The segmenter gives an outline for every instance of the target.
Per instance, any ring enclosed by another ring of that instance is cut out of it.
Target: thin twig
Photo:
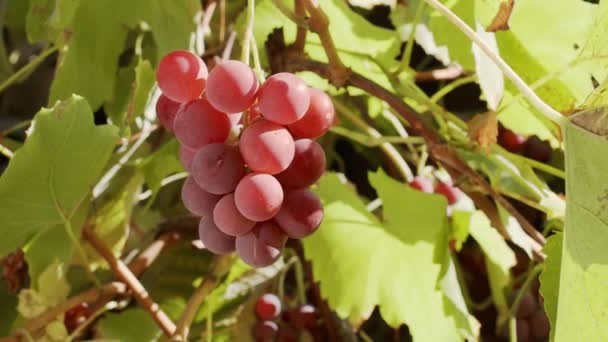
[[[83,229],[83,236],[103,258],[107,261],[111,268],[118,278],[125,282],[125,283],[133,293],[138,302],[147,310],[158,325],[167,336],[172,336],[176,329],[175,325],[164,311],[160,307],[158,304],[153,301],[144,287],[137,278],[122,261],[117,259],[101,238],[89,227]]]
[[[242,43],[241,60],[243,62],[248,65],[250,60],[251,42],[253,34],[253,28],[255,20],[255,0],[247,0],[247,22]]]
[[[231,56],[232,52],[232,51],[236,37],[236,33],[235,31],[231,31],[229,36],[226,42],[222,55],[222,60],[229,60]]]
[[[412,181],[414,177],[412,170],[396,148],[387,142],[384,142],[379,145],[381,149],[390,160],[391,160],[403,179],[407,181],[408,183]],[[345,105],[338,101],[334,100],[334,104],[338,112],[345,116],[354,124],[363,130],[374,139],[382,139],[382,134],[369,125]]]
[[[308,27],[304,27],[298,24],[296,39],[293,45],[299,51],[304,51],[305,43],[308,30]],[[296,23],[298,18],[305,18],[305,8],[302,0],[294,0],[295,4],[294,5],[295,9]]]
[[[449,80],[453,80],[461,77],[470,75],[470,72],[463,69],[460,65],[454,64],[455,65],[450,65],[444,68],[424,71],[418,71],[415,75],[415,80],[418,82],[429,82]]]
[[[39,65],[49,56],[54,53],[58,50],[57,45],[49,48],[44,51],[39,55],[12,75],[0,85],[0,92],[4,91],[8,87],[14,83],[20,80],[23,76],[32,71]]]
[[[552,108],[541,99],[505,61],[490,47],[460,18],[438,0],[424,0],[431,6],[444,16],[470,39],[485,53],[504,74],[508,78],[511,80],[521,93],[525,95],[532,105],[550,120],[562,126],[565,124],[566,120],[561,114]]]
[[[220,9],[219,38],[220,43],[223,43],[225,39],[226,29],[226,0],[219,0],[220,2],[219,9]]]
[[[459,87],[476,81],[477,77],[476,75],[472,75],[457,79],[443,87],[430,97],[430,102],[436,103],[442,98],[452,91]]]
[[[201,305],[207,296],[216,286],[218,281],[230,268],[233,263],[234,259],[233,255],[229,254],[217,256],[214,258],[212,270],[209,275],[205,277],[203,281],[190,298],[179,320],[172,339],[176,341],[187,341],[190,327]]]
[[[327,16],[320,6],[318,0],[302,0],[306,9],[310,15],[310,30],[318,35],[328,59],[330,75],[331,75],[330,80],[335,86],[339,87],[343,86],[349,77],[351,72],[349,68],[344,65],[339,56],[332,37],[329,30],[329,20]]]

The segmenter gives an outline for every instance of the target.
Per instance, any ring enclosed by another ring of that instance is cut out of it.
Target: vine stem
[[[188,338],[190,327],[195,318],[198,311],[203,302],[208,295],[215,287],[219,279],[221,279],[229,270],[233,264],[234,260],[234,256],[230,254],[226,254],[214,257],[213,265],[211,273],[205,278],[190,298],[178,322],[175,332],[172,336],[172,340],[179,341],[188,341]]]
[[[44,51],[39,55],[12,75],[0,85],[0,92],[4,91],[8,87],[22,78],[23,76],[32,71],[39,65],[49,56],[59,50],[56,46],[54,46],[49,48]]]
[[[428,4],[444,16],[478,46],[494,63],[504,74],[508,78],[509,78],[518,89],[530,102],[534,107],[550,120],[558,124],[562,127],[565,124],[566,120],[562,115],[543,101],[523,80],[511,67],[476,34],[474,30],[470,28],[467,24],[448,8],[437,0],[424,0]]]
[[[412,181],[414,177],[412,170],[395,147],[388,143],[384,142],[380,144],[380,148],[393,163],[401,175],[408,183]],[[375,139],[382,139],[382,134],[368,124],[358,116],[349,108],[341,102],[334,100],[334,104],[337,110],[354,124],[365,131],[370,136]]]
[[[83,236],[108,263],[110,267],[117,277],[122,280],[133,293],[138,302],[148,311],[154,320],[167,336],[172,336],[176,329],[175,325],[164,311],[152,299],[145,288],[129,268],[120,260],[115,257],[112,252],[105,243],[90,227],[83,228]]]
[[[251,43],[253,35],[253,28],[255,20],[255,0],[247,0],[247,25],[244,33],[244,37],[242,45],[241,61],[249,65],[251,52]]]
[[[300,25],[298,25],[296,39],[294,43],[294,47],[299,51],[304,51],[304,50],[308,28]],[[305,7],[302,0],[294,0],[295,14],[297,19],[305,18]]]

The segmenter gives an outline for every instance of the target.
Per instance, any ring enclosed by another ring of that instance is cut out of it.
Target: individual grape
[[[235,251],[235,238],[221,232],[215,224],[213,219],[210,215],[201,219],[199,226],[199,238],[207,249],[213,253],[218,254],[226,254]]]
[[[255,224],[255,222],[248,219],[239,212],[234,201],[234,194],[231,193],[226,195],[219,200],[214,209],[213,212],[214,221],[217,227],[224,233],[233,236],[237,236],[242,235],[250,231]]]
[[[455,204],[460,198],[462,195],[462,191],[456,187],[448,183],[444,182],[439,182],[436,187],[435,189],[435,193],[443,195],[447,200],[449,205]]]
[[[532,294],[528,293],[526,293],[522,298],[519,304],[516,316],[518,317],[516,318],[527,318],[534,314],[537,309],[537,304]]]
[[[272,320],[278,317],[281,311],[281,302],[279,298],[274,294],[270,293],[266,293],[258,298],[256,302],[255,308],[255,312],[257,316],[260,320]]]
[[[309,88],[310,98],[310,104],[308,109],[302,118],[288,126],[288,129],[294,138],[299,139],[306,138],[315,139],[326,133],[331,127],[335,118],[335,110],[331,98],[323,91],[313,88]]]
[[[302,329],[306,329],[315,326],[319,317],[315,307],[309,304],[305,304],[288,311],[287,317],[290,323],[297,328]]]
[[[270,321],[261,321],[256,323],[253,327],[252,332],[253,337],[256,342],[274,342],[276,338],[279,329],[278,325],[274,322]]]
[[[200,187],[195,181],[192,176],[187,178],[182,187],[181,194],[182,201],[185,207],[193,214],[199,216],[206,216],[212,213],[216,203],[220,200],[221,196],[208,193],[202,189]]]
[[[497,139],[500,146],[504,147],[508,151],[514,153],[519,153],[523,151],[524,145],[526,141],[526,137],[520,135],[508,129],[501,127],[499,130],[498,139]]]
[[[433,183],[430,179],[420,176],[416,176],[409,184],[410,186],[415,189],[422,192],[427,193],[432,193],[434,192],[434,188]]]
[[[77,329],[81,325],[86,321],[91,314],[88,304],[85,301],[72,307],[65,312],[64,319],[64,325],[68,332],[71,333]]]
[[[217,194],[225,194],[233,191],[240,180],[245,174],[245,168],[244,163],[237,148],[219,143],[215,143],[204,146],[197,152],[192,163],[192,175],[199,186],[204,190],[210,193]]]
[[[199,99],[188,103],[180,110],[175,119],[174,124],[174,131],[177,138],[180,143],[192,149],[199,149],[204,146],[211,143],[222,143],[226,141],[230,133],[231,123],[227,114],[217,111],[204,99]]]
[[[162,58],[157,69],[157,79],[159,87],[168,98],[179,103],[184,103],[198,98],[204,92],[208,73],[207,68],[203,60],[191,52],[178,50],[169,53]]]
[[[192,162],[197,151],[198,150],[192,149],[191,149],[183,145],[180,145],[179,150],[179,158],[181,163],[185,170],[190,172],[191,168]]]
[[[315,183],[323,174],[325,170],[326,164],[325,154],[322,147],[315,141],[308,139],[301,139],[294,142],[295,151],[293,160],[287,169],[276,176],[276,177],[283,186],[294,188],[302,188],[307,187]]]
[[[546,163],[550,161],[552,156],[552,150],[550,145],[546,142],[541,140],[535,136],[531,136],[526,142],[524,146],[524,155],[529,158],[536,160],[540,162]]]
[[[241,136],[239,145],[242,156],[249,168],[257,172],[272,174],[277,174],[288,168],[294,157],[295,148],[293,139],[288,131],[281,126],[265,120],[258,120],[246,128]]]
[[[252,173],[243,177],[237,186],[235,192],[235,202],[239,212],[249,219],[258,222],[269,220],[279,212],[283,199],[283,191],[279,182],[272,175],[257,173]]]
[[[530,336],[530,328],[529,324],[526,320],[522,319],[517,319],[516,325],[517,337],[517,341],[521,341],[523,342],[527,341]]]
[[[236,251],[244,262],[254,267],[264,267],[273,264],[279,257],[286,242],[287,238],[281,229],[272,221],[258,223],[249,233],[236,237]]]
[[[158,99],[156,105],[156,111],[157,117],[164,128],[169,131],[173,131],[174,120],[180,108],[181,104],[177,102],[173,101],[167,97],[165,95],[161,94]]]
[[[294,123],[304,116],[310,104],[310,94],[307,86],[302,80],[293,74],[289,73],[279,73],[272,76],[266,80],[260,89],[259,98],[258,100],[260,109],[266,119],[277,124],[286,125]]]
[[[543,309],[539,309],[533,314],[529,320],[531,334],[535,337],[540,339],[548,337],[550,332],[550,323],[546,314]]]
[[[287,192],[281,209],[276,216],[275,220],[287,235],[291,238],[298,239],[303,238],[313,233],[320,225],[323,218],[323,210],[321,202],[316,194],[306,189],[299,189]]]
[[[216,65],[211,71],[207,80],[207,88],[206,95],[211,105],[220,111],[227,113],[236,113],[241,112],[249,108],[255,102],[258,89],[259,89],[259,82],[253,70],[247,65],[239,61],[233,60],[228,60]]]

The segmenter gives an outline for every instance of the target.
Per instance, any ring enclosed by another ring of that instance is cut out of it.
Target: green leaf
[[[26,17],[28,12],[30,0],[8,0],[6,6],[5,21],[6,27],[13,29],[22,29],[26,24]]]
[[[134,28],[142,22],[147,22],[157,45],[156,55],[161,56],[172,50],[187,49],[191,32],[195,29],[194,16],[200,8],[200,1],[190,0],[177,2],[170,0],[156,0],[152,1],[142,0],[125,1],[113,0],[84,1],[80,0],[71,21],[65,23],[65,29],[71,33],[67,39],[65,49],[61,50],[56,76],[51,88],[50,100],[51,104],[57,99],[63,98],[77,92],[85,97],[93,108],[97,108],[103,103],[112,99],[120,55],[124,48],[129,29]],[[147,76],[141,80],[143,85],[149,82]]]
[[[161,181],[172,174],[184,171],[178,156],[179,152],[179,144],[176,139],[172,139],[159,149],[149,156],[141,163],[140,167],[148,187],[152,192],[152,202],[162,185]]]
[[[108,160],[118,138],[115,128],[108,126],[95,126],[93,122],[93,113],[84,99],[74,96],[67,100],[59,103],[53,109],[42,109],[34,118],[33,131],[22,148],[18,150],[0,180],[0,221],[4,238],[0,241],[0,255],[4,255],[22,245],[31,237],[51,227],[67,222],[73,217],[95,183]]]
[[[108,188],[98,200],[95,206],[97,208],[94,220],[94,227],[95,231],[98,235],[114,253],[116,257],[120,256],[128,236],[133,209],[137,202],[136,198],[138,191],[143,183],[143,177],[134,166],[123,166],[113,179],[109,189]],[[95,268],[101,265],[106,266],[105,260],[91,246],[87,244],[85,248],[90,266]]]
[[[560,268],[562,259],[563,239],[562,233],[556,233],[548,238],[543,250],[547,257],[544,264],[544,268],[539,277],[540,283],[540,289],[544,302],[544,308],[551,323],[551,341],[554,341],[555,331],[555,326],[557,314],[558,296],[560,285]]]
[[[569,122],[565,127],[566,161],[566,191],[568,198],[561,265],[555,337],[555,341],[595,341],[608,340],[608,297],[605,286],[608,282],[608,255],[605,250],[608,243],[608,190],[605,179],[605,171],[608,167],[608,142],[606,138],[591,133]]]
[[[48,268],[41,273],[37,280],[37,286],[40,294],[51,307],[65,300],[69,294],[70,288],[66,276],[66,268],[64,264],[57,261],[52,262]]]
[[[0,321],[0,335],[4,336],[9,335],[12,326],[18,315],[17,308],[17,297],[9,292],[6,281],[2,281],[0,284],[0,317],[3,317]]]
[[[460,314],[445,308],[446,298],[438,286],[447,247],[446,200],[439,196],[420,193],[387,177],[384,173],[370,174],[370,180],[384,203],[384,224],[365,209],[364,203],[340,181],[336,174],[328,174],[322,178],[317,190],[324,204],[325,216],[323,223],[316,233],[303,241],[306,256],[312,263],[314,277],[320,282],[321,293],[341,317],[346,317],[357,323],[369,317],[375,306],[379,306],[380,312],[385,321],[392,326],[407,324],[415,341],[454,341],[462,339],[455,316]]]
[[[142,309],[138,308],[133,308],[117,313],[112,313],[108,314],[101,319],[99,323],[99,330],[102,337],[117,341],[142,342],[153,342],[158,340],[162,334],[158,326],[151,317],[149,313]]]

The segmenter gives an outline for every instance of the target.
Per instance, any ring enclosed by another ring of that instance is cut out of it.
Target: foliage
[[[603,341],[608,339],[608,299],[603,286],[608,282],[606,169],[608,85],[606,33],[608,29],[608,2],[584,1],[440,0],[472,29],[549,105],[568,118],[556,124],[531,104],[487,55],[427,1],[318,1],[329,22],[328,32],[312,26],[317,18],[296,18],[306,33],[303,52],[292,47],[298,33],[293,0],[234,1],[162,0],[0,0],[0,142],[0,254],[3,270],[0,286],[0,335],[16,335],[27,331],[35,341],[95,338],[124,341],[158,341],[163,334],[157,311],[176,324],[189,309],[191,296],[211,284],[201,306],[194,308],[190,338],[249,339],[256,296],[267,290],[280,293],[287,309],[306,303],[316,304],[322,318],[306,333],[318,340],[330,339],[329,331],[339,331],[344,340],[362,338],[384,340],[387,334],[402,333],[402,340],[427,341],[484,340],[507,337],[509,321],[518,321],[519,292],[535,291],[537,262],[541,264],[540,287],[553,341]],[[187,174],[180,163],[178,142],[156,122],[154,105],[159,94],[154,82],[157,62],[167,52],[179,49],[198,51],[211,69],[221,55],[239,56],[250,28],[253,34],[253,66],[259,77],[282,71],[295,71],[309,84],[330,93],[338,115],[334,128],[319,141],[327,154],[327,172],[314,188],[324,204],[324,220],[317,232],[300,244],[291,242],[285,257],[269,268],[255,270],[228,257],[215,257],[200,247],[195,234],[199,222],[188,215],[180,200],[180,188]],[[94,296],[88,294],[123,282],[126,268],[112,259],[126,262],[149,295],[155,309],[136,301],[132,290]],[[448,204],[441,194],[427,194],[407,185],[413,175],[458,189],[457,201]],[[60,306],[76,297],[88,303],[90,319],[74,333],[64,323],[70,308]],[[340,87],[335,72],[308,60],[333,64],[329,36],[341,62],[359,77],[345,72],[346,87]],[[506,129],[523,137],[522,149],[516,152],[501,143],[500,136]],[[538,139],[549,145],[549,159],[536,158],[527,141]],[[282,29],[287,47],[278,52],[272,50],[277,27]],[[95,233],[98,243],[82,231]],[[51,318],[43,315],[58,308]]]

